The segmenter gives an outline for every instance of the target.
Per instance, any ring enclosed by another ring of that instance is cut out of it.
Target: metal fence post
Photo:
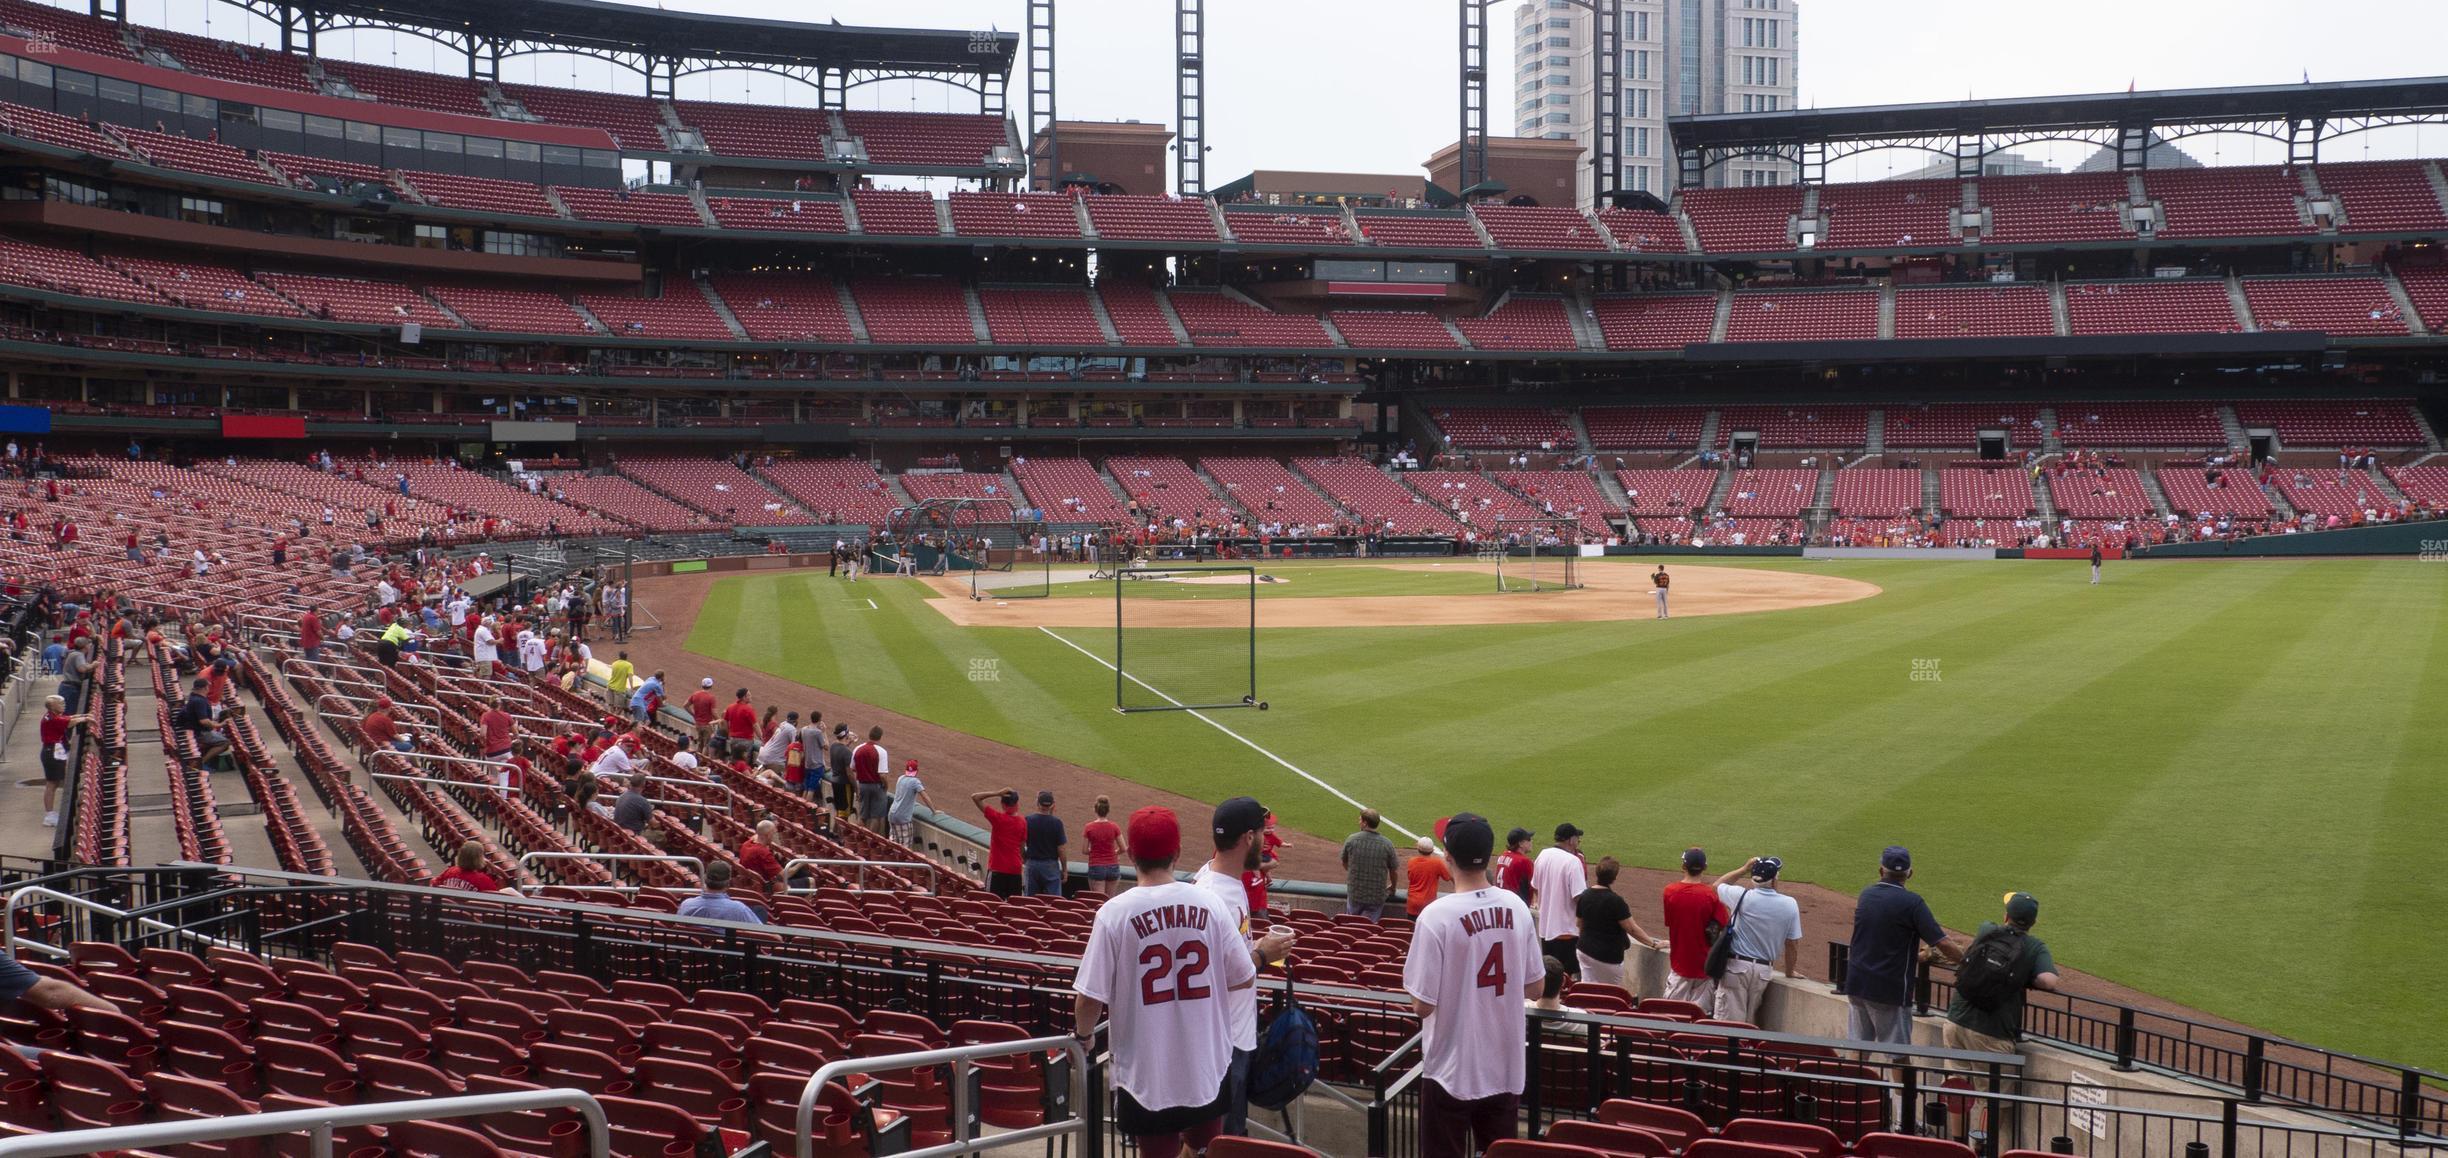
[[[2244,1064],[2242,1085],[2243,1097],[2248,1102],[2258,1102],[2262,1100],[2266,1075],[2266,1039],[2255,1036],[2248,1039]]]
[[[2137,1036],[2135,1010],[2130,1007],[2121,1008],[2116,1030],[2113,1068],[2120,1072],[2132,1072],[2136,1067],[2135,1060]]]

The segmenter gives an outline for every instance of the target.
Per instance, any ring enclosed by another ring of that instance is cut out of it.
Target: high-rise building
[[[1621,0],[1622,188],[1664,194],[1677,184],[1676,163],[1667,127],[1670,116],[1777,111],[1795,108],[1798,50],[1798,0]],[[1579,141],[1587,149],[1593,145],[1596,80],[1594,10],[1575,0],[1524,0],[1515,11],[1513,122],[1517,136]],[[1786,184],[1798,179],[1793,164],[1762,158],[1740,158],[1707,173],[1708,186]],[[1585,204],[1593,194],[1585,175],[1580,192]]]

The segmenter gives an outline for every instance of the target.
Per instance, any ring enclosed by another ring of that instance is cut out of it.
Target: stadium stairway
[[[2053,498],[2044,476],[2037,472],[2029,472],[2026,477],[2033,494],[2035,516],[2047,523],[2054,523],[2058,516],[2054,507]]]
[[[2066,336],[2070,334],[2068,309],[2063,282],[2052,281],[2047,284],[2048,299],[2050,304],[2053,332],[2055,336]]]
[[[2394,268],[2386,264],[2377,264],[2376,268],[2387,294],[2412,335],[2429,335],[2431,331],[2405,289]]]
[[[707,281],[692,279],[692,286],[706,301],[716,315],[738,340],[749,341],[749,335],[729,306]]]
[[[2281,487],[2258,482],[2256,478],[2256,483],[2270,503],[2275,518],[2291,518],[2300,513],[2294,504],[2286,498]]]
[[[1719,291],[1716,309],[1710,330],[1709,343],[1721,343],[1725,341],[1731,318],[1733,290],[1727,289]]]
[[[1884,430],[1885,408],[1873,408],[1867,414],[1865,424],[1864,449],[1865,456],[1879,456],[1884,454]]]
[[[2372,480],[2377,489],[2391,501],[2401,503],[2409,501],[2407,496],[2383,470],[2375,469],[2367,469],[2362,473]],[[2427,455],[2417,463],[2428,461],[2433,455]]]
[[[2164,489],[2159,482],[2156,470],[2150,469],[2136,471],[2141,480],[2145,496],[2149,501],[2154,514],[2163,518],[2169,513],[2171,508]]]
[[[2243,291],[2240,280],[2231,270],[2224,278],[2224,282],[2231,306],[2244,332],[2249,333],[2259,332],[2259,328],[2251,312],[2248,300]]]
[[[1922,469],[1922,508],[1924,512],[1938,511],[1942,505],[1941,477],[1936,469],[1925,465]]]
[[[989,323],[974,286],[964,284],[960,287],[963,303],[971,324],[975,341],[982,345],[992,344],[993,339]]]
[[[1119,333],[1114,324],[1101,295],[1089,291],[1086,296],[1092,314],[1106,343],[1117,346],[1122,344]],[[1081,211],[1083,222],[1085,218],[1085,209]]]
[[[2059,454],[2063,452],[2063,444],[2059,434],[2059,423],[2052,407],[2042,407],[2037,416],[2043,424],[2043,439],[2041,448],[2044,454]]]
[[[1703,507],[1704,512],[1713,513],[1723,509],[1734,473],[1733,460],[1729,455],[1718,469],[1718,477],[1712,486],[1707,500]]]
[[[2232,406],[2223,404],[2216,407],[2216,413],[2224,431],[2228,447],[2239,451],[2248,449],[2249,443],[2246,433]]]
[[[1581,453],[1588,454],[1594,452],[1594,444],[1582,419],[1579,408],[1575,407],[1566,412],[1566,422],[1574,436],[1576,449]]]
[[[1720,413],[1712,407],[1707,413],[1704,419],[1698,443],[1698,449],[1707,449],[1716,446],[1720,424]],[[1720,325],[1722,326],[1724,314],[1720,311]]]
[[[834,283],[836,296],[850,330],[859,343],[869,343],[871,339],[855,299],[846,282],[837,279]],[[849,203],[846,198],[843,202],[846,211]]]
[[[1879,287],[1878,296],[1878,321],[1876,335],[1879,339],[1890,340],[1895,337],[1896,303],[1896,288],[1891,280]]]
[[[614,332],[584,305],[573,299],[568,299],[567,304],[577,314],[598,334],[610,334]]]
[[[1606,350],[1603,332],[1596,320],[1591,300],[1586,293],[1576,292],[1568,296],[1566,303],[1567,319],[1574,333],[1576,348],[1585,351],[1602,351]],[[1582,444],[1585,448],[1589,445],[1584,430]],[[1574,423],[1576,429],[1580,429],[1576,411]]]

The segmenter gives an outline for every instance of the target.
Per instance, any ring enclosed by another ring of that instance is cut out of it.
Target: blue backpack
[[[1269,1110],[1282,1110],[1302,1095],[1315,1080],[1319,1066],[1319,1040],[1315,1024],[1294,996],[1291,978],[1286,975],[1283,1002],[1274,1016],[1262,1028],[1250,1063],[1246,1086],[1247,1102]]]

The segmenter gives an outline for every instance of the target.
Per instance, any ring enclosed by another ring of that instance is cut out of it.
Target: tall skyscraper
[[[1622,0],[1622,188],[1664,194],[1677,184],[1676,164],[1666,122],[1669,116],[1778,111],[1793,108],[1797,89],[1798,0]],[[1515,11],[1515,135],[1577,141],[1591,148],[1595,129],[1594,14],[1575,0],[1524,0]],[[1719,166],[1706,176],[1710,186],[1787,184],[1797,180],[1793,164],[1745,157]],[[1585,204],[1592,192],[1585,172],[1580,193]]]

